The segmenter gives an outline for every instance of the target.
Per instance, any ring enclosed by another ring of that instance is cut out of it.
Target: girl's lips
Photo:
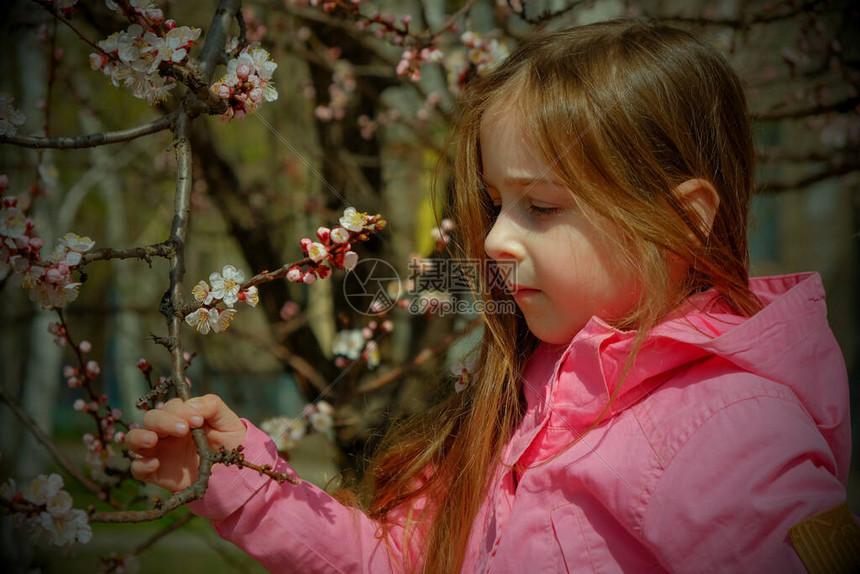
[[[535,294],[539,293],[538,289],[531,288],[519,286],[514,286],[510,291],[512,295],[515,299],[519,299],[528,297]]]

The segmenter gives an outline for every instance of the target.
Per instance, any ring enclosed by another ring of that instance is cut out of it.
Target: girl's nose
[[[522,245],[518,238],[520,236],[517,225],[512,219],[511,214],[507,214],[503,208],[487,235],[484,244],[486,254],[491,258],[497,260],[511,260],[522,261],[525,253]]]

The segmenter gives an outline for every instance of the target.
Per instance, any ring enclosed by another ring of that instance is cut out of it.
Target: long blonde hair
[[[467,91],[453,141],[455,184],[453,214],[458,224],[462,257],[487,262],[483,241],[493,222],[493,209],[483,187],[479,129],[487,111],[503,102],[517,101],[516,111],[560,179],[582,204],[617,228],[618,252],[637,273],[644,291],[639,306],[615,325],[639,330],[628,368],[650,329],[690,294],[713,287],[735,312],[748,317],[760,308],[748,285],[747,216],[753,185],[754,155],[741,83],[721,54],[689,33],[657,24],[615,21],[595,24],[540,36],[523,44],[492,72],[474,82]],[[368,514],[385,525],[392,509],[410,508],[419,500],[430,501],[429,507],[415,517],[425,572],[458,572],[462,566],[469,536],[501,451],[521,420],[525,405],[519,374],[537,342],[520,315],[486,314],[482,347],[470,386],[462,393],[453,395],[427,413],[403,421],[389,431],[367,473],[365,485],[369,493]],[[687,208],[672,190],[691,177],[706,180],[716,188],[720,201],[710,233],[694,211]],[[682,283],[670,280],[669,257],[685,261],[688,270]],[[477,295],[489,300],[510,297],[499,287],[483,281]],[[421,557],[404,558],[404,563],[422,562]]]

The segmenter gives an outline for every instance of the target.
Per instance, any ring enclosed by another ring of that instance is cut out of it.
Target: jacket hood
[[[620,331],[593,317],[566,348],[542,344],[535,353],[549,358],[561,351],[548,389],[526,393],[530,410],[543,396],[551,399],[553,411],[575,428],[586,428],[598,420],[611,400],[611,406],[603,418],[608,418],[633,404],[671,377],[696,363],[715,356],[725,359],[741,370],[790,387],[814,420],[834,452],[849,452],[850,437],[839,429],[848,416],[848,386],[843,356],[827,322],[824,288],[817,272],[750,279],[750,287],[765,307],[749,319],[734,314],[713,289],[693,296],[675,312],[651,331],[620,387],[616,390],[634,343],[637,331]]]

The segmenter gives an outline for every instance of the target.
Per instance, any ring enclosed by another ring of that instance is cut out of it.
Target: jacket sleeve
[[[335,572],[403,572],[403,526],[391,526],[387,543],[381,535],[380,525],[356,509],[345,506],[317,487],[301,479],[298,485],[287,482],[281,484],[250,469],[219,465],[214,466],[205,497],[188,505],[192,512],[208,518],[221,537],[235,544],[272,572],[330,573]],[[257,465],[271,465],[275,470],[296,476],[295,471],[282,459],[277,456],[276,446],[267,435],[243,418],[247,430],[243,452],[246,460]]]
[[[836,459],[812,418],[794,397],[759,396],[738,401],[715,412],[699,425],[669,463],[656,485],[643,521],[643,535],[668,570],[674,572],[761,572],[802,573],[806,572],[790,541],[787,529],[801,521],[845,501],[845,487],[837,478]]]

